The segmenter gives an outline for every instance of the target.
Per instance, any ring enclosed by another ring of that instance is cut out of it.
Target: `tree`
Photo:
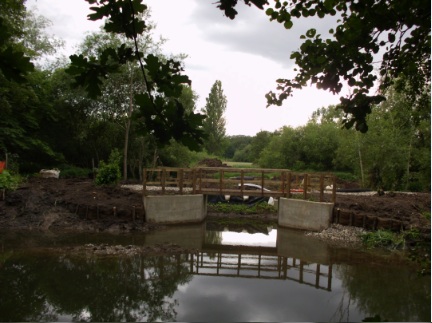
[[[204,143],[204,146],[208,153],[218,155],[222,155],[224,147],[224,142],[226,135],[224,112],[225,112],[227,104],[227,99],[223,92],[221,81],[217,80],[212,87],[209,95],[206,99],[206,105],[201,111],[206,117],[203,123],[203,127],[204,133],[208,136]]]
[[[31,166],[30,170],[43,164],[47,166],[62,159],[62,156],[54,151],[43,125],[55,119],[56,115],[49,96],[50,92],[49,73],[36,69],[31,61],[36,59],[52,50],[59,43],[53,42],[44,32],[47,21],[38,19],[35,14],[26,11],[22,1],[10,0],[0,2],[0,126],[1,130],[0,143],[0,151],[6,154],[13,153],[18,155]],[[30,24],[32,28],[28,28]]]
[[[341,92],[344,85],[348,85],[353,92],[347,97],[341,97],[340,107],[345,113],[343,123],[346,128],[354,127],[363,133],[368,130],[366,116],[371,113],[373,105],[377,105],[385,99],[384,93],[397,79],[404,80],[398,89],[406,90],[409,85],[410,96],[414,99],[420,95],[425,87],[430,87],[431,65],[430,55],[431,51],[431,5],[429,0],[367,0],[363,1],[329,0],[293,0],[289,1],[275,0],[275,6],[266,9],[266,13],[270,18],[284,25],[286,29],[291,29],[296,19],[318,16],[319,18],[332,17],[337,19],[336,25],[329,30],[331,37],[324,39],[316,29],[310,29],[301,38],[305,40],[298,50],[290,55],[297,65],[297,75],[292,79],[278,79],[277,93],[270,92],[266,95],[269,105],[279,105],[295,91],[313,83],[318,88],[337,94]],[[233,8],[237,5],[237,0],[220,0],[216,6],[233,20],[238,12]],[[269,3],[265,0],[243,0],[247,5],[253,4],[262,10]],[[381,92],[376,95],[369,94],[376,85]],[[374,62],[381,62],[379,66]],[[379,70],[377,75],[375,69]]]
[[[141,132],[147,134],[152,134],[156,139],[159,145],[167,144],[172,139],[179,141],[193,149],[199,149],[203,134],[200,128],[204,117],[195,113],[185,113],[185,109],[179,99],[182,94],[182,84],[190,84],[189,77],[181,74],[183,70],[181,63],[174,59],[162,60],[157,55],[151,54],[144,56],[138,45],[138,38],[148,27],[141,14],[147,10],[147,6],[142,4],[140,0],[85,0],[92,5],[90,9],[94,12],[88,16],[90,20],[97,20],[106,18],[104,26],[105,31],[116,34],[122,34],[133,42],[133,46],[129,46],[125,43],[115,48],[111,47],[104,49],[99,57],[92,56],[76,55],[71,56],[71,65],[67,72],[74,76],[76,85],[85,88],[89,96],[95,98],[102,94],[101,89],[104,80],[110,75],[117,72],[121,66],[128,62],[135,62],[139,67],[145,86],[141,93],[134,95],[135,102],[139,108],[137,119],[142,123]]]
[[[301,132],[291,127],[283,127],[277,134],[273,136],[267,146],[262,151],[258,163],[260,167],[273,168],[281,168],[298,169],[302,167],[301,156]]]
[[[54,36],[46,34],[45,30],[52,25],[51,21],[45,17],[38,15],[35,11],[27,10],[26,15],[26,19],[24,20],[23,31],[23,36],[21,41],[27,55],[32,58],[33,61],[40,59],[45,55],[50,55],[55,54],[56,51],[64,45],[64,41],[56,38]]]
[[[259,131],[252,139],[250,150],[250,157],[252,162],[257,162],[262,151],[269,143],[271,139],[274,134],[267,131]]]
[[[375,112],[367,118],[371,131],[365,134],[361,134],[350,131],[339,137],[340,143],[335,153],[335,167],[353,171],[361,176],[362,184],[369,187],[391,190],[430,190],[430,91],[426,91],[423,95],[423,99],[417,104],[413,104],[408,94],[398,92],[392,87],[386,91],[386,101],[374,108]]]
[[[252,136],[239,135],[235,135],[237,136],[228,136],[227,139],[227,145],[224,152],[223,157],[229,159],[233,159],[237,151],[239,151],[243,149],[250,144],[252,140]],[[250,161],[250,159],[249,159],[245,161]]]
[[[25,55],[25,49],[20,42],[24,34],[23,31],[23,26],[25,21],[26,13],[24,4],[24,0],[6,0],[0,2],[0,73],[6,80],[11,81],[24,82],[26,74],[34,70],[34,65],[30,62],[30,57]]]
[[[144,82],[140,76],[140,71],[136,62],[125,62],[117,72],[109,75],[101,85],[101,95],[95,102],[94,106],[96,110],[93,113],[100,116],[106,115],[123,127],[124,131],[123,158],[123,179],[127,181],[128,160],[130,133],[132,121],[132,117],[137,107],[135,101],[135,95],[139,94],[145,86]],[[158,42],[154,40],[151,33],[154,28],[154,24],[149,22],[147,27],[142,34],[139,34],[133,42],[120,34],[106,33],[101,27],[101,31],[87,35],[80,47],[83,56],[97,57],[99,60],[106,49],[120,47],[123,43],[130,47],[134,46],[135,42],[145,56],[150,53],[160,56],[160,47],[164,40]],[[149,21],[150,14],[148,9],[141,14],[140,18]]]

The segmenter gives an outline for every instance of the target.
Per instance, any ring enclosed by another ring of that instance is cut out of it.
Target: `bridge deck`
[[[177,168],[164,167],[162,168],[149,168],[143,170],[143,179],[144,195],[165,194],[194,194],[217,195],[245,196],[274,197],[292,197],[293,194],[299,195],[305,199],[310,198],[312,194],[318,197],[320,202],[324,201],[324,193],[331,193],[331,201],[335,203],[336,195],[335,175],[320,173],[298,173],[283,169],[239,168],[223,167]],[[332,187],[329,190],[325,187]]]

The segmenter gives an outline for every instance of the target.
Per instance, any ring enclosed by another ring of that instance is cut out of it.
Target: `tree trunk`
[[[131,121],[129,117],[126,123],[125,132],[124,150],[123,155],[123,178],[126,182],[127,178],[127,170],[128,152],[129,133],[129,131]]]
[[[127,119],[125,129],[125,140],[124,144],[123,161],[123,178],[126,182],[127,178],[127,172],[128,152],[129,132],[130,132],[131,120],[133,109],[133,73],[131,72],[129,88],[129,107],[127,115]]]
[[[357,143],[357,147],[359,158],[359,162],[361,177],[361,185],[364,189],[364,175],[363,164],[361,151],[360,146],[359,137],[358,139],[358,134],[356,134]]]
[[[408,150],[408,155],[406,169],[406,177],[405,190],[408,190],[409,185],[410,171],[410,162],[412,150],[412,141],[413,137],[411,134],[410,138]]]

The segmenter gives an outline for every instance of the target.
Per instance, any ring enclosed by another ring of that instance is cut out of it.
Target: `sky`
[[[186,54],[184,74],[188,75],[192,82],[192,89],[199,97],[197,104],[198,109],[204,108],[212,86],[218,79],[222,84],[222,88],[227,100],[227,107],[225,113],[227,135],[244,135],[253,136],[260,131],[274,131],[284,126],[298,127],[305,124],[316,109],[338,103],[340,95],[335,96],[327,92],[310,87],[298,91],[280,107],[274,106],[267,107],[265,96],[269,91],[276,91],[276,80],[280,78],[289,79],[295,75],[293,62],[288,56],[300,46],[300,36],[313,27],[323,34],[329,29],[328,22],[317,19],[310,19],[294,22],[294,28],[288,31],[280,24],[274,21],[270,22],[264,11],[246,6],[240,0],[236,8],[239,13],[234,20],[225,17],[222,11],[216,8],[215,0],[143,0],[151,10],[151,20],[157,25],[153,35],[156,39],[160,36],[167,39],[162,48],[163,53],[169,55]],[[53,24],[46,32],[63,40],[65,44],[62,54],[68,56],[75,53],[77,45],[82,41],[87,33],[99,30],[100,23],[87,20],[87,16],[90,12],[88,3],[83,0],[27,0],[27,7],[36,9],[36,13],[50,19]]]

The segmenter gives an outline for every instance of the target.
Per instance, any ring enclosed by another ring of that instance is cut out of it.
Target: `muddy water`
[[[217,321],[361,321],[365,319],[396,321],[430,321],[430,278],[417,275],[416,269],[393,254],[373,254],[362,251],[331,247],[320,241],[296,231],[268,228],[267,232],[250,234],[246,232],[206,231],[205,225],[169,228],[168,230],[146,234],[111,235],[95,234],[70,235],[62,234],[43,235],[23,233],[1,233],[0,239],[0,321]],[[174,243],[194,251],[186,253],[149,256],[138,253],[130,255],[100,255],[70,252],[70,247],[94,244],[147,246],[162,245],[168,243]]]

